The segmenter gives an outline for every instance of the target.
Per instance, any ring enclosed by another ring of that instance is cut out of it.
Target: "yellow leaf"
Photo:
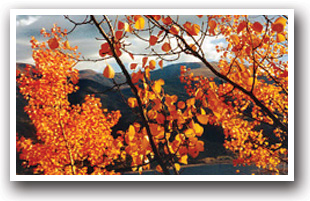
[[[115,74],[115,72],[112,67],[108,64],[104,70],[103,75],[106,77],[111,79],[114,78]]]
[[[194,124],[194,129],[197,136],[201,136],[203,134],[204,130],[204,128],[197,123]]]
[[[143,29],[145,24],[145,21],[143,17],[139,17],[135,23],[135,28],[139,30]]]
[[[194,137],[194,130],[190,128],[188,130],[187,128],[184,132],[185,136],[188,137]]]
[[[178,172],[181,168],[180,164],[176,163],[174,164],[175,166],[175,168]]]
[[[281,33],[278,33],[277,36],[277,42],[282,42],[286,40],[285,36]]]
[[[238,45],[240,40],[239,41],[239,37],[236,35],[231,35],[231,38],[235,45]]]
[[[138,105],[137,102],[136,98],[131,97],[129,98],[128,99],[128,103],[129,107],[133,108],[137,106]]]
[[[180,163],[184,164],[188,164],[187,159],[189,158],[187,157],[189,156],[186,155],[182,156],[179,160]]]

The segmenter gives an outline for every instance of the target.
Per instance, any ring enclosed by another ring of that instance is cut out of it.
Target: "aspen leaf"
[[[209,32],[214,35],[215,34],[214,30],[215,30],[217,24],[214,20],[210,20],[208,23],[209,28]]]
[[[128,98],[128,103],[129,107],[133,108],[137,106],[138,104],[137,105],[137,100],[138,99],[132,97]]]
[[[148,58],[147,57],[143,57],[142,60],[142,67],[144,68],[147,62]]]
[[[156,61],[154,60],[150,60],[149,63],[149,67],[151,70],[155,69],[156,65]]]
[[[284,29],[286,25],[286,21],[288,20],[284,19],[286,18],[280,17],[272,24],[272,30],[277,32],[279,33],[283,32]]]
[[[119,21],[118,24],[118,29],[120,30],[124,29],[125,25],[122,21]]]
[[[127,32],[132,32],[132,28],[127,22],[125,23],[124,24],[124,30]]]
[[[169,43],[167,42],[163,44],[162,49],[163,51],[168,52],[171,50],[171,47]]]
[[[207,115],[197,114],[197,119],[201,124],[206,125],[208,124],[208,116]]]
[[[180,28],[176,25],[172,25],[170,29],[170,33],[175,34],[173,35],[178,35]]]
[[[151,35],[149,40],[149,44],[152,46],[154,46],[156,43],[158,39],[158,37]]]
[[[110,78],[110,79],[114,78],[115,74],[115,72],[113,68],[108,64],[104,70],[103,74],[106,78]]]
[[[156,171],[160,173],[163,173],[163,171],[160,165],[157,165],[156,167]]]
[[[48,40],[48,44],[51,50],[52,49],[53,50],[59,47],[59,44],[57,39],[56,38],[52,38]]]
[[[203,133],[204,132],[204,128],[197,123],[195,123],[194,126],[195,134],[200,137]]]
[[[179,107],[177,108],[184,109],[185,107],[185,103],[183,101],[179,101],[177,105]]]
[[[198,141],[196,145],[197,150],[200,152],[204,151],[204,142],[202,141]]]
[[[185,136],[189,138],[190,137],[194,137],[195,135],[194,134],[194,130],[190,128],[186,129],[184,132]]]
[[[239,37],[236,35],[231,35],[231,40],[235,43],[233,44],[238,45],[239,43]]]
[[[160,68],[163,69],[163,60],[160,60],[158,64],[159,64]]]
[[[115,34],[116,39],[119,40],[120,40],[123,34],[123,31],[117,31]]]
[[[170,25],[172,22],[171,18],[169,16],[165,18],[162,18],[162,22],[166,25]]]
[[[253,25],[253,30],[259,33],[261,33],[263,29],[263,27],[259,22],[255,22]]]
[[[187,164],[188,162],[187,161],[188,157],[189,156],[186,155],[182,156],[179,160],[179,162],[183,164]]]
[[[282,42],[286,40],[285,36],[281,33],[278,33],[277,36],[277,42]]]
[[[244,30],[247,25],[247,22],[246,21],[242,21],[238,26],[237,28],[237,32],[238,34],[242,31]]]
[[[67,39],[64,43],[65,48],[67,49],[71,49],[70,45],[68,40]]]
[[[136,68],[138,64],[136,63],[131,63],[130,66],[131,71],[132,70],[136,69]]]
[[[181,168],[180,164],[176,163],[174,164],[175,166],[175,168],[178,172]]]
[[[134,27],[135,26],[136,29],[140,30],[144,28],[145,22],[144,18],[141,16],[136,20]]]

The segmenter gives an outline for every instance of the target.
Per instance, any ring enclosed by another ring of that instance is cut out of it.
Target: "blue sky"
[[[73,26],[72,24],[61,15],[46,15],[42,16],[36,15],[18,15],[16,19],[16,34],[17,62],[33,63],[32,56],[31,58],[32,52],[30,45],[31,36],[35,36],[40,41],[44,40],[40,35],[40,31],[43,27],[47,30],[51,29],[54,23],[64,29],[70,30]],[[98,52],[102,43],[102,42],[95,39],[97,37],[101,38],[96,28],[90,25],[84,25],[76,27],[75,31],[68,35],[69,42],[73,46],[77,45],[79,47],[78,51],[87,58],[97,59],[100,58]],[[211,61],[214,61],[218,60],[220,55],[215,51],[215,46],[219,44],[224,44],[224,40],[220,38],[211,37],[213,38],[206,38],[204,46],[207,59]],[[77,65],[77,69],[86,69],[90,68],[99,72],[102,72],[107,62],[103,61],[101,62],[82,62]],[[129,38],[128,39],[132,45],[131,50],[143,52],[144,48],[146,47],[144,43],[137,39]],[[188,20],[192,21],[195,20],[201,20],[196,16],[190,16],[180,16],[180,23],[184,23]],[[182,55],[180,59],[176,62],[191,61],[197,61],[192,56]],[[129,65],[132,61],[128,55],[124,53],[121,57],[125,64]],[[118,71],[119,70],[113,59],[106,61]],[[84,20],[84,16],[69,16],[79,21]],[[135,62],[141,62],[141,57],[135,57]],[[116,16],[108,16],[112,19]],[[163,64],[166,65],[170,63],[166,62]]]

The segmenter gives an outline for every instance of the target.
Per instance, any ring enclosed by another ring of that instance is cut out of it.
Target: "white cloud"
[[[24,18],[17,19],[16,24],[18,26],[27,26],[34,23],[35,22],[41,17],[39,16],[26,16],[28,17]]]

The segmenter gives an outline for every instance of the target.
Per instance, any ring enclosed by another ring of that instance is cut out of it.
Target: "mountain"
[[[114,133],[118,130],[126,130],[131,122],[139,119],[138,117],[126,103],[124,100],[133,95],[130,88],[126,85],[120,86],[120,93],[114,89],[111,89],[114,85],[112,80],[104,77],[103,75],[92,70],[81,70],[79,73],[78,91],[69,95],[69,100],[71,104],[79,104],[84,101],[84,97],[88,94],[95,94],[96,97],[100,98],[103,106],[109,110],[120,110],[122,115],[122,116],[117,125],[113,129]],[[213,77],[213,73],[201,63],[195,62],[186,62],[182,63],[172,64],[160,69],[151,71],[151,80],[163,79],[166,83],[163,87],[166,93],[172,95],[177,95],[181,101],[189,98],[184,89],[185,84],[181,83],[179,79],[180,73],[180,66],[184,65],[188,68],[191,68],[194,75],[200,75],[209,77]],[[205,132],[201,139],[205,142],[205,151],[199,155],[198,159],[206,157],[213,157],[221,155],[227,155],[228,153],[222,145],[224,141],[224,135],[221,127],[208,125],[204,127]],[[35,139],[35,129],[27,115],[23,110],[24,107],[27,103],[20,93],[18,87],[16,87],[16,115],[17,119],[16,120],[17,132],[19,136],[26,136],[24,137]],[[117,84],[126,82],[125,76],[121,73],[116,73],[114,79]],[[16,69],[22,72],[25,70],[26,63],[16,63]],[[216,67],[218,63],[211,63]]]

